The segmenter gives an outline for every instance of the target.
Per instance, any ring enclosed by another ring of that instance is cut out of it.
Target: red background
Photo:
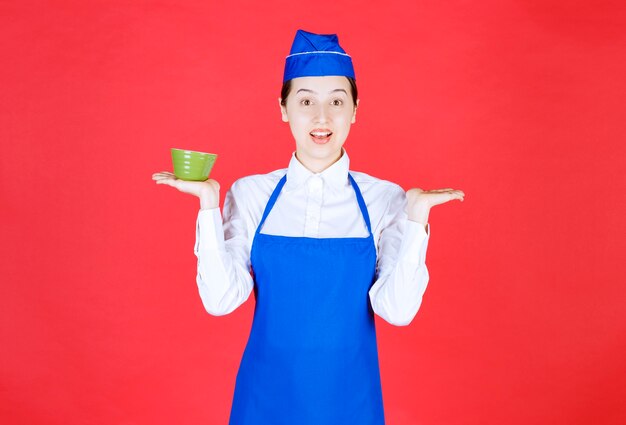
[[[287,125],[280,120],[278,99],[285,57],[297,29],[336,34],[354,59],[362,104],[346,145],[354,169],[396,182],[405,187],[463,189],[465,198],[431,210],[432,235],[427,258],[431,279],[420,311],[409,327],[394,327],[377,318],[384,397],[388,424],[626,424],[625,195],[626,6],[623,1],[385,1],[385,5],[353,1],[290,2],[274,0],[255,2],[157,1],[2,2],[0,96],[1,293],[0,423],[7,424],[226,424],[236,373],[252,322],[253,298],[227,317],[213,317],[204,312],[196,287],[193,248],[198,199],[152,182],[151,173],[170,168],[170,146],[219,153],[212,176],[222,184],[222,199],[235,178],[286,167],[295,144]]]

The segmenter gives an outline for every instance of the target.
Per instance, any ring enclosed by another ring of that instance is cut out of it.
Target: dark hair
[[[287,80],[289,81],[284,82],[281,89],[281,105],[286,105],[286,100],[291,90],[291,80]],[[354,105],[356,108],[356,101],[358,98],[358,92],[355,79],[351,77],[346,77],[350,83],[352,96]]]

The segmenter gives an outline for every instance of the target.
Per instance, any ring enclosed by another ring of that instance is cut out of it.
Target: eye
[[[312,102],[308,99],[302,99],[300,103],[305,106],[309,106],[311,103]]]
[[[333,100],[332,104],[335,106],[341,106],[343,103],[343,101],[339,99],[334,99],[336,100]]]

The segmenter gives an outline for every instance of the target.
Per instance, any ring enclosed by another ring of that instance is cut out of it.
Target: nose
[[[327,122],[328,116],[328,112],[326,109],[326,105],[322,103],[317,109],[316,111],[315,122],[318,123],[323,123]]]

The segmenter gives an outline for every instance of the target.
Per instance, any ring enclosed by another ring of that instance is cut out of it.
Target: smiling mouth
[[[325,138],[330,136],[331,134],[332,136],[332,132],[328,131],[314,131],[310,132],[310,135],[314,137]]]
[[[333,133],[316,134],[311,133],[311,138],[315,144],[325,144],[329,142],[332,134]]]
[[[316,130],[318,129],[314,130],[309,133],[312,138],[313,141],[318,144],[324,144],[328,142],[333,133],[329,130],[323,129]]]

